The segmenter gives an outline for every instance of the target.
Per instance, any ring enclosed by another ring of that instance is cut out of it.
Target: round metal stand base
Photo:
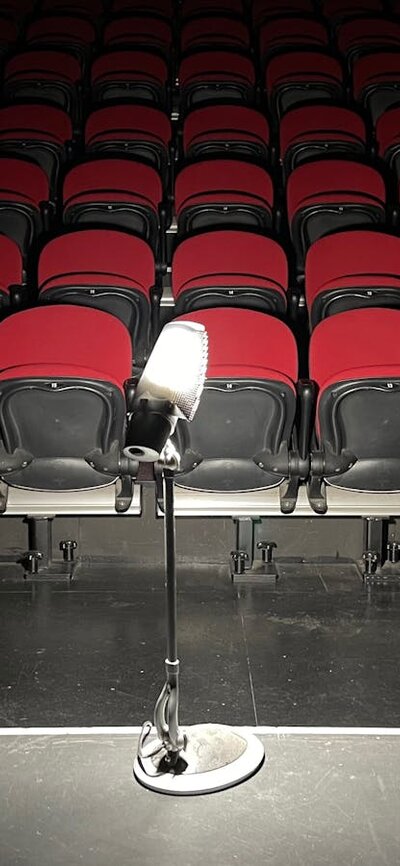
[[[181,795],[190,795],[208,793],[225,789],[240,783],[255,773],[264,762],[264,747],[258,738],[242,729],[216,724],[203,724],[180,729],[185,738],[185,747],[181,750],[174,766],[169,765],[166,759],[167,753],[162,744],[156,754],[135,758],[133,771],[137,781],[147,788],[162,793]],[[157,740],[152,740],[144,750],[150,752],[157,748]]]

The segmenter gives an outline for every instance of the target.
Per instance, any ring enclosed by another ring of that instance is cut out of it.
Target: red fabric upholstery
[[[400,146],[400,106],[394,106],[381,114],[376,123],[375,132],[379,155],[384,157],[389,148]]]
[[[269,142],[269,126],[266,117],[260,112],[246,106],[236,105],[218,105],[199,108],[193,111],[186,117],[183,127],[183,143],[185,155],[191,147],[203,141],[220,140],[251,141],[267,146]]]
[[[270,17],[274,17],[280,15],[300,15],[304,13],[309,13],[313,14],[315,11],[312,0],[254,0],[252,7],[252,13],[254,24],[258,25]]]
[[[211,13],[220,14],[226,11],[227,12],[239,16],[243,15],[243,5],[242,0],[183,0],[182,7],[182,15],[184,19],[194,15]]]
[[[10,59],[5,66],[4,77],[6,83],[11,80],[42,79],[50,80],[54,79],[64,81],[73,84],[77,83],[81,77],[81,70],[79,62],[76,57],[67,52],[61,51],[51,51],[31,50],[19,54]]]
[[[96,201],[125,202],[135,202],[151,208],[156,211],[162,198],[162,184],[157,171],[150,166],[132,160],[108,158],[81,163],[72,168],[65,177],[63,189],[63,204],[65,208],[80,204]]]
[[[320,21],[305,17],[279,18],[268,21],[262,26],[259,37],[259,46],[260,56],[264,57],[271,52],[277,49],[283,48],[285,49],[299,46],[320,47],[324,47],[328,45],[329,37],[326,26]]]
[[[262,380],[269,379],[284,382],[293,388],[298,376],[298,366],[296,342],[288,326],[276,318],[262,313],[243,309],[223,308],[214,308],[198,311],[180,316],[177,321],[192,321],[202,323],[207,330],[209,350],[207,378],[238,379],[253,378]]]
[[[355,138],[364,144],[366,143],[366,130],[364,120],[355,112],[342,106],[326,105],[303,105],[292,109],[285,114],[280,123],[280,156],[284,157],[289,148],[301,143],[309,141],[325,142],[332,140],[353,141]]]
[[[210,81],[216,82],[221,81],[244,82],[254,86],[255,80],[255,70],[252,62],[248,57],[231,52],[217,51],[197,52],[183,59],[179,68],[179,81],[181,88],[197,82],[200,84]]]
[[[207,286],[234,287],[249,286],[262,289],[273,290],[285,297],[288,284],[288,266],[285,252],[277,242],[260,234],[237,230],[217,230],[203,233],[189,237],[178,245],[173,256],[172,265],[172,290],[175,300],[185,291],[193,290]]]
[[[93,62],[91,70],[91,84],[107,81],[118,81],[122,79],[126,81],[147,80],[151,79],[161,85],[165,85],[168,75],[168,70],[165,61],[159,56],[150,52],[130,50],[116,50],[100,56]]]
[[[214,43],[219,44],[223,44],[232,48],[244,49],[248,49],[249,45],[249,32],[244,22],[238,19],[215,16],[211,18],[204,16],[190,20],[183,24],[181,35],[181,51],[188,51],[201,47],[210,47]]]
[[[72,138],[72,125],[71,120],[67,113],[57,107],[48,105],[27,103],[23,105],[17,104],[0,108],[0,140],[14,139],[23,140],[45,140],[53,143],[61,147]]]
[[[155,47],[165,52],[169,50],[171,44],[172,38],[171,28],[168,22],[152,17],[129,15],[123,17],[114,19],[107,24],[104,29],[104,45],[109,46],[126,44],[139,45],[150,48]]]
[[[313,205],[335,203],[339,204],[354,203],[368,204],[374,206],[380,206],[384,209],[386,196],[385,185],[382,177],[376,169],[355,161],[334,159],[326,159],[318,161],[306,163],[297,167],[290,175],[287,182],[287,208],[290,223],[298,211]]]
[[[128,12],[145,13],[143,14],[151,15],[155,14],[170,20],[172,18],[174,10],[172,0],[113,0],[112,7],[113,14]]]
[[[175,206],[177,217],[186,208],[203,203],[222,202],[227,203],[231,202],[246,203],[272,210],[273,204],[273,185],[269,174],[262,168],[249,162],[237,160],[206,160],[193,163],[183,168],[176,178],[175,187]]]
[[[64,12],[69,11],[79,13],[77,14],[90,17],[94,20],[103,14],[103,5],[102,0],[41,0],[41,8],[42,12],[50,12],[57,11],[60,9]]]
[[[18,245],[10,238],[5,235],[0,234],[0,292],[7,295],[9,294],[9,287],[13,285],[18,285],[22,284],[23,266],[21,253]]]
[[[154,283],[154,259],[152,251],[144,240],[120,231],[104,229],[85,229],[56,237],[47,243],[40,254],[38,266],[38,286],[41,293],[53,288],[64,286],[68,287],[76,285],[93,286],[109,285],[118,288],[126,288],[138,291],[149,297],[151,288]]]
[[[31,13],[35,4],[34,0],[1,0],[0,7],[1,13],[11,18],[18,18]]]
[[[325,236],[312,244],[307,254],[305,269],[306,304],[311,309],[312,303],[319,294],[333,289],[360,288],[372,288],[376,286],[392,287],[400,290],[400,238],[387,234],[364,230],[350,230]]]
[[[363,91],[370,86],[374,85],[378,87],[393,82],[400,82],[400,53],[393,51],[385,51],[381,52],[376,52],[357,58],[354,63],[353,68],[353,94],[356,99],[362,98]]]
[[[44,376],[92,378],[113,383],[123,390],[123,382],[132,375],[132,351],[130,335],[124,325],[114,316],[92,308],[61,304],[38,307],[14,314],[0,323],[0,379],[18,378],[22,376],[33,377]]]
[[[49,200],[49,184],[47,174],[39,165],[27,160],[0,156],[0,202],[9,201],[24,204],[34,208],[38,208],[40,203]]]
[[[77,16],[69,15],[49,15],[37,19],[31,22],[27,28],[26,39],[26,43],[41,42],[57,42],[64,43],[72,41],[89,47],[96,40],[96,33],[94,24],[86,19]]]
[[[340,313],[325,319],[317,325],[311,336],[310,344],[309,363],[310,377],[316,381],[321,391],[335,383],[352,379],[400,377],[400,310],[375,308],[365,308]]]
[[[381,0],[324,0],[323,5],[323,12],[324,16],[330,19],[335,19],[345,17],[351,17],[354,15],[372,12],[381,12],[383,8]]]
[[[272,58],[266,68],[266,87],[269,94],[276,88],[285,84],[300,82],[307,82],[311,84],[315,82],[342,83],[343,77],[341,65],[336,58],[318,51],[313,52],[307,51],[292,51]]]
[[[340,52],[345,55],[351,51],[357,48],[380,46],[383,48],[388,47],[400,46],[400,23],[377,16],[375,17],[357,18],[346,21],[338,27],[337,40],[337,44]]]
[[[168,117],[159,109],[151,106],[119,104],[100,108],[92,112],[87,119],[85,130],[85,142],[88,147],[100,142],[112,141],[116,138],[124,140],[134,140],[155,141],[167,148],[171,137],[171,125]]]

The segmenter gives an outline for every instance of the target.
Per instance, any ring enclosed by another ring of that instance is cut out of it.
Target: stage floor
[[[400,735],[355,733],[272,733],[262,736],[268,759],[256,776],[233,789],[208,795],[183,798],[155,794],[140,787],[132,777],[132,765],[137,743],[137,735],[100,732],[50,735],[25,732],[19,735],[10,731],[0,737],[1,766],[0,857],[1,866],[155,866],[237,866],[246,864],[277,866],[369,866],[398,865],[400,845]]]
[[[351,563],[317,564],[287,562],[280,566],[280,580],[271,586],[232,586],[227,567],[208,565],[179,566],[179,652],[182,667],[181,720],[188,725],[210,721],[234,725],[345,726],[398,726],[400,717],[400,688],[398,662],[400,655],[400,585],[368,590]],[[137,726],[150,717],[164,677],[165,638],[163,569],[93,564],[80,570],[75,583],[31,584],[8,579],[0,582],[0,727]]]

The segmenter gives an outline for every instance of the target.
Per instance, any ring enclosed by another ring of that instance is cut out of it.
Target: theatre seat
[[[327,48],[329,43],[329,33],[324,22],[310,15],[293,15],[267,19],[261,27],[259,35],[259,56],[263,63],[274,54],[279,51],[291,49]]]
[[[22,285],[24,281],[24,275],[22,255],[19,247],[13,239],[4,234],[0,234],[0,311],[7,308],[12,304],[20,302],[22,295]]]
[[[352,19],[347,19],[338,27],[336,37],[338,50],[345,57],[350,69],[356,59],[362,56],[376,51],[393,50],[398,50],[400,46],[400,22],[380,14],[373,16],[358,16]]]
[[[47,12],[51,13],[56,11],[65,15],[78,14],[93,21],[102,16],[104,9],[102,0],[41,0],[40,6],[42,13]]]
[[[70,114],[75,124],[80,120],[80,101],[79,86],[82,75],[81,67],[78,59],[67,51],[57,50],[49,50],[45,51],[37,49],[23,52],[16,55],[7,62],[4,71],[4,92],[7,99],[11,101],[31,99],[38,102],[43,101],[57,106]]]
[[[114,317],[101,311],[77,306],[59,305],[32,309],[14,314],[0,323],[0,421],[2,433],[0,448],[0,476],[6,484],[32,490],[79,490],[107,485],[119,476],[118,463],[124,443],[127,408],[123,385],[132,373],[132,350],[130,337],[125,327]]]
[[[260,231],[271,228],[273,221],[274,193],[272,179],[265,169],[260,166],[248,162],[232,159],[211,159],[194,162],[184,167],[175,178],[175,208],[179,234],[217,227],[225,227],[248,228]]]
[[[397,178],[400,179],[400,104],[391,107],[380,116],[377,121],[375,131],[376,139],[378,147],[378,153],[397,174]]]
[[[248,29],[244,21],[239,18],[214,14],[210,16],[206,14],[184,21],[181,28],[180,41],[181,52],[185,53],[199,49],[208,49],[214,45],[221,49],[226,48],[241,51],[249,51],[250,41]]]
[[[88,117],[85,128],[85,142],[87,151],[93,153],[113,154],[122,156],[129,155],[142,160],[156,168],[165,176],[169,159],[169,145],[171,137],[171,126],[169,118],[159,109],[152,106],[133,104],[114,104],[109,106],[97,108]]]
[[[27,47],[33,47],[54,48],[69,51],[76,56],[84,67],[88,60],[96,39],[96,28],[94,22],[74,12],[68,15],[54,12],[32,19],[27,28],[25,39]]]
[[[224,104],[199,108],[189,113],[183,124],[183,152],[185,157],[191,159],[206,158],[212,156],[222,156],[253,160],[264,163],[268,160],[270,131],[267,119],[261,112],[244,105],[228,105]]]
[[[288,109],[303,103],[318,102],[342,101],[344,97],[343,72],[341,64],[337,58],[321,51],[296,51],[281,52],[270,60],[266,66],[265,85],[270,110],[280,119]]]
[[[197,234],[182,241],[175,250],[172,262],[172,290],[176,306],[176,312],[182,313],[210,307],[221,306],[248,308],[270,313],[284,314],[287,305],[288,267],[286,255],[282,247],[275,241],[261,234],[237,230],[216,230]]]
[[[309,246],[317,240],[330,232],[351,228],[358,228],[384,224],[386,219],[386,192],[384,180],[378,171],[370,166],[351,160],[326,159],[302,164],[292,172],[287,181],[287,210],[291,237],[296,253],[297,269],[302,272],[305,254]]]
[[[295,168],[304,162],[321,157],[365,156],[367,149],[367,133],[365,123],[362,117],[355,112],[345,107],[327,104],[326,105],[304,105],[292,109],[285,114],[281,121],[279,130],[280,140],[280,160],[284,167],[285,177]]]
[[[338,22],[347,18],[352,18],[358,15],[362,15],[370,13],[379,13],[383,11],[383,7],[382,0],[323,0],[322,7],[322,13],[328,19]]]
[[[100,226],[125,230],[135,233],[149,243],[156,254],[158,248],[159,214],[162,198],[162,186],[159,174],[154,168],[132,159],[107,157],[94,159],[77,164],[65,176],[63,188],[63,223],[79,226]]]
[[[306,300],[312,327],[324,318],[343,311],[363,307],[400,307],[400,238],[385,233],[366,230],[348,231],[328,235],[313,243],[306,255],[305,276]]]
[[[51,197],[55,194],[60,166],[66,161],[69,154],[73,133],[71,120],[68,114],[60,108],[53,106],[30,102],[25,104],[20,103],[0,108],[0,155],[15,156],[22,156],[31,160],[38,164],[47,174]]]
[[[97,228],[77,231],[58,236],[47,243],[39,256],[38,273],[39,300],[48,303],[69,303],[91,307],[111,313],[122,321],[130,334],[135,350],[135,362],[140,365],[148,352],[152,290],[155,280],[154,257],[150,247],[142,239],[120,231]]]
[[[400,101],[400,51],[386,51],[372,53],[358,58],[353,65],[353,97],[364,106],[370,114],[373,125],[375,125],[382,114]]]
[[[182,459],[181,468],[176,477],[176,485],[197,490],[235,492],[273,487],[283,483],[283,476],[262,468],[264,462],[290,442],[296,406],[297,352],[295,340],[289,328],[279,320],[250,310],[224,309],[206,309],[179,318],[203,323],[208,333],[209,356],[206,382],[199,408],[191,425],[177,423],[176,443]]]
[[[180,111],[183,115],[190,109],[213,103],[237,103],[248,104],[254,101],[256,77],[254,65],[250,57],[234,51],[220,50],[206,50],[189,54],[181,60],[178,73],[180,100]]]
[[[53,205],[50,201],[49,181],[46,172],[36,163],[27,159],[10,157],[0,155],[0,231],[12,238],[18,245],[25,262],[32,245],[43,231],[48,230],[53,212]]]
[[[251,7],[252,18],[255,30],[266,20],[284,15],[291,16],[306,14],[313,14],[315,11],[313,0],[254,0]]]
[[[96,58],[91,67],[91,76],[92,98],[94,103],[133,101],[149,103],[160,108],[167,108],[167,91],[168,69],[165,60],[154,52],[128,49],[126,50],[112,50]]]
[[[172,19],[174,9],[172,0],[112,0],[111,9],[113,15],[121,13],[132,13],[152,15],[162,17],[169,21]]]
[[[242,0],[183,0],[181,7],[181,13],[184,20],[198,15],[211,14],[220,15],[227,13],[231,15],[235,15],[239,17],[243,15],[243,4]]]
[[[310,349],[310,375],[317,384],[319,390],[316,417],[317,451],[312,461],[314,477],[334,486],[357,491],[376,492],[400,492],[400,346],[399,342],[400,310],[371,308],[353,310],[329,317],[318,325],[311,336]]]
[[[124,10],[119,16],[112,19],[104,26],[103,39],[105,48],[129,48],[154,50],[160,52],[164,57],[168,57],[171,49],[172,36],[171,24],[162,17],[146,14],[127,14]]]

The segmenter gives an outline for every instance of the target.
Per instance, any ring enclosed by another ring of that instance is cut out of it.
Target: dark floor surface
[[[400,652],[400,592],[390,588],[366,590],[354,565],[343,563],[325,565],[289,563],[280,566],[280,578],[276,586],[232,586],[226,567],[208,565],[179,567],[179,651],[182,667],[180,719],[185,724],[208,721],[241,725],[338,726],[399,726],[400,690],[398,667]],[[163,680],[163,662],[165,654],[163,570],[99,564],[81,569],[74,583],[37,584],[3,581],[0,585],[0,726],[113,726],[138,725],[151,714]]]
[[[333,866],[398,866],[400,854],[399,804],[400,736],[263,736],[268,761],[253,778],[225,792],[186,798],[160,795],[141,788],[131,775],[137,737],[122,735],[37,737],[12,735],[0,737],[1,774],[0,779],[0,862],[4,866],[205,866]]]

